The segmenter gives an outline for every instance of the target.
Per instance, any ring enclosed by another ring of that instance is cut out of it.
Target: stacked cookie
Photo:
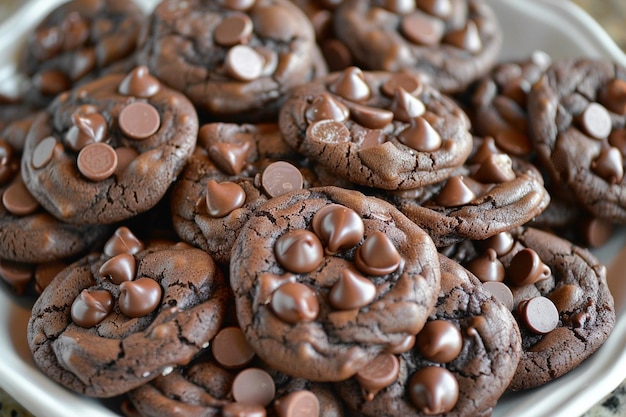
[[[25,56],[45,57],[29,83],[44,89],[20,98],[32,114],[9,121],[0,140],[2,199],[0,210],[0,277],[25,294],[36,277],[39,291],[26,332],[35,364],[54,381],[84,396],[124,398],[123,413],[132,416],[213,415],[489,416],[504,392],[539,387],[575,368],[603,344],[616,321],[604,266],[583,246],[603,244],[607,235],[601,225],[624,223],[620,200],[623,177],[624,84],[626,71],[615,64],[584,59],[555,61],[540,52],[522,62],[495,63],[502,37],[495,15],[481,0],[293,2],[284,0],[192,1],[164,0],[135,26],[101,7],[135,18],[134,4],[75,0],[52,13],[27,43]],[[93,58],[75,78],[53,66],[56,54]],[[568,222],[586,218],[589,232],[566,233]],[[129,29],[122,42],[100,40],[121,27]],[[53,75],[64,79],[59,92],[45,86]]]

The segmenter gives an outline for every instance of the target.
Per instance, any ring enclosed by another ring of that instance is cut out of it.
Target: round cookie
[[[290,88],[311,80],[327,71],[316,43],[312,24],[297,6],[286,0],[259,0],[243,2],[231,1],[205,1],[195,0],[183,2],[167,0],[160,3],[153,12],[138,57],[138,62],[147,65],[154,74],[165,83],[187,95],[196,106],[214,120],[250,122],[274,120],[286,93]]]
[[[254,211],[268,199],[286,192],[309,186],[313,176],[312,171],[304,169],[304,159],[291,149],[284,140],[276,124],[250,124],[210,123],[200,127],[197,147],[171,193],[171,207],[174,229],[184,241],[208,251],[219,264],[230,263],[230,251],[240,230]]]
[[[471,82],[486,74],[496,62],[502,43],[502,32],[495,14],[489,5],[483,0],[392,1],[346,0],[336,10],[333,22],[337,37],[347,45],[355,60],[356,65],[369,70],[397,71],[406,69],[417,72],[442,91],[452,93],[463,91]]]
[[[136,49],[139,36],[147,18],[135,2],[124,0],[71,0],[53,9],[28,35],[19,63],[19,70],[29,77],[24,93],[26,100],[39,106],[46,106],[57,94],[69,89],[80,81],[100,75],[105,72],[113,70],[112,66],[119,65],[117,70],[128,71],[133,65],[132,56]],[[127,61],[122,66],[121,61]]]
[[[191,361],[208,343],[219,330],[224,316],[229,293],[226,281],[208,253],[185,244],[156,244],[147,248],[126,227],[120,227],[105,244],[103,253],[89,255],[63,270],[44,291],[33,307],[27,330],[28,342],[36,365],[53,380],[76,392],[95,397],[112,397],[126,392]]]
[[[623,159],[626,154],[626,109],[624,105],[623,90],[626,85],[626,68],[609,61],[576,58],[554,61],[528,95],[528,110],[535,147],[540,163],[545,167],[555,187],[563,186],[569,189],[576,200],[594,216],[616,223],[626,223],[626,200]]]
[[[502,291],[506,293],[507,303],[519,324],[522,338],[522,353],[521,360],[510,386],[509,390],[522,390],[541,386],[575,368],[600,347],[609,335],[615,323],[615,315],[613,299],[606,282],[606,268],[589,252],[551,233],[527,227],[505,232],[483,241],[473,242],[473,249],[466,251],[464,265],[485,283],[503,283]]]
[[[146,67],[137,67],[129,73],[108,75],[60,95],[33,123],[25,142],[21,168],[25,183],[30,191],[46,210],[59,219],[69,223],[92,224],[109,224],[130,218],[153,207],[159,202],[182,169],[187,159],[193,151],[197,139],[198,121],[195,109],[185,96],[163,85],[148,73]]]
[[[412,190],[387,193],[384,198],[395,204],[404,214],[429,233],[438,247],[448,246],[464,239],[482,240],[515,227],[523,225],[542,213],[549,206],[550,196],[543,185],[543,179],[539,171],[531,164],[502,152],[496,147],[493,138],[475,138],[476,150],[465,165],[457,170],[451,177],[435,185]]]
[[[441,276],[441,289],[437,303],[424,328],[417,336],[410,350],[400,353],[383,353],[354,377],[336,385],[340,395],[352,409],[366,416],[418,416],[435,415],[458,416],[490,416],[500,396],[505,392],[519,362],[521,350],[519,329],[511,313],[487,291],[482,286],[475,276],[454,261],[440,254]]]
[[[270,200],[255,211],[238,236],[233,249],[230,267],[230,283],[235,295],[238,320],[249,342],[259,357],[271,367],[292,376],[318,381],[338,381],[348,378],[365,366],[384,349],[400,348],[422,328],[438,294],[440,275],[436,248],[428,235],[391,205],[381,200],[357,192],[334,187],[320,187],[285,194]]]
[[[472,148],[472,136],[469,132],[469,122],[466,115],[452,99],[408,73],[372,72],[362,71],[356,67],[350,67],[343,71],[331,74],[293,89],[279,114],[279,124],[286,141],[295,149],[335,175],[356,184],[388,190],[411,189],[439,182],[446,178],[468,158]]]

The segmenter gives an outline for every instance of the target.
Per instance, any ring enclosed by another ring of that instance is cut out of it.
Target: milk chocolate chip
[[[128,317],[141,317],[149,314],[155,310],[159,305],[161,300],[162,289],[159,283],[153,279],[144,277],[131,281],[125,281],[120,284],[120,293],[118,302],[120,310]]]
[[[313,218],[312,225],[314,231],[320,238],[324,246],[326,255],[332,255],[336,253],[356,246],[362,239],[364,235],[364,226],[362,218],[353,210],[338,204],[331,204],[324,207],[315,214]]]
[[[446,363],[450,362],[456,358],[462,350],[463,342],[460,330],[452,323],[446,320],[433,320],[428,322],[416,337],[416,346],[421,355],[425,358],[433,362]]]
[[[73,322],[80,326],[85,328],[92,327],[100,322],[111,312],[113,304],[113,298],[110,292],[103,290],[99,290],[89,291],[85,289],[79,295],[72,304],[71,309],[71,315]]]
[[[367,274],[380,276],[392,273],[400,266],[402,259],[392,241],[382,232],[376,231],[365,239],[363,243],[357,250],[354,261],[359,270]]]
[[[450,412],[455,406],[457,402],[459,394],[459,388],[457,380],[451,372],[444,368],[434,366],[430,366],[421,369],[414,373],[409,382],[408,393],[410,399],[417,409],[427,415],[435,415]]]
[[[319,312],[319,303],[316,295],[314,291],[304,284],[298,283],[285,283],[278,288],[272,295],[270,303],[271,307],[275,314],[288,323],[296,324],[301,321],[308,322],[315,320]]]
[[[398,377],[400,370],[399,362],[396,356],[389,353],[379,355],[366,366],[355,374],[355,378],[361,387],[366,400],[371,401],[379,391],[395,382]]]
[[[323,259],[324,253],[322,245],[318,237],[312,232],[305,230],[291,230],[284,234],[276,241],[274,249],[278,263],[288,271],[296,273],[305,273],[313,271],[319,266]]]

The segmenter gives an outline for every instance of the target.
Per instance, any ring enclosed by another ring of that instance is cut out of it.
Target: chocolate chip
[[[350,110],[345,105],[328,93],[325,92],[314,98],[310,105],[308,107],[305,112],[305,116],[309,122],[314,122],[322,120],[333,120],[339,122],[347,120],[350,115]]]
[[[526,111],[514,100],[504,95],[498,95],[492,100],[492,105],[499,114],[501,118],[505,120],[510,127],[520,132],[528,132],[528,119]]]
[[[220,142],[212,144],[208,147],[208,152],[211,159],[217,166],[220,170],[229,175],[237,175],[241,173],[248,159],[252,146],[250,141],[247,140],[240,143],[230,143]]]
[[[157,109],[153,106],[144,102],[135,102],[126,106],[120,113],[118,117],[119,126],[124,135],[132,139],[139,140],[145,139],[151,136],[157,132],[161,124],[160,115]]]
[[[371,401],[379,391],[395,382],[399,376],[400,370],[399,360],[395,355],[387,353],[377,355],[374,359],[355,374],[355,379],[359,384],[365,396],[366,401]]]
[[[626,129],[622,128],[623,129],[617,129],[613,130],[609,136],[608,141],[610,145],[619,149],[622,155],[622,156],[626,156]]]
[[[494,138],[496,143],[499,148],[508,153],[519,156],[523,156],[529,154],[533,148],[532,142],[528,135],[513,128],[508,128],[504,129],[501,129],[494,133]]]
[[[236,402],[229,402],[222,407],[221,412],[221,417],[266,417],[267,415],[265,407],[255,404],[248,404]]]
[[[149,73],[147,66],[138,66],[131,71],[122,81],[119,86],[118,90],[120,94],[142,98],[148,98],[153,96],[159,92],[161,85],[157,79]]]
[[[416,336],[416,347],[419,353],[426,359],[434,362],[447,363],[455,359],[460,353],[463,347],[463,341],[460,330],[451,321],[438,319],[429,321],[425,324],[423,328]]]
[[[353,59],[352,54],[346,44],[337,39],[324,39],[321,43],[321,48],[323,56],[328,64],[328,68],[331,72],[343,70],[348,67],[353,65],[354,60]]]
[[[313,392],[306,390],[300,390],[298,391],[294,391],[275,400],[274,407],[278,417],[318,417],[320,414],[320,404],[318,398]]]
[[[339,310],[345,310],[358,309],[369,305],[375,298],[377,291],[375,286],[372,281],[349,269],[343,269],[339,278],[331,288],[329,294],[329,301],[332,306]]]
[[[112,257],[122,253],[126,253],[132,255],[137,253],[144,249],[144,244],[131,232],[129,228],[125,226],[118,227],[113,234],[104,245],[104,253],[108,256]]]
[[[452,207],[464,205],[472,201],[477,196],[468,186],[464,181],[463,176],[453,176],[447,180],[444,186],[436,197],[435,200],[437,204],[446,207]]]
[[[390,109],[393,113],[395,120],[401,121],[407,123],[413,119],[422,116],[425,112],[425,106],[422,101],[401,87],[397,87],[391,104]]]
[[[610,184],[620,184],[624,175],[623,158],[619,149],[612,147],[604,147],[596,159],[592,162],[591,167],[592,171]]]
[[[253,23],[248,15],[241,13],[235,13],[223,19],[215,29],[213,34],[215,42],[223,46],[234,46],[234,45],[247,43],[253,32]]]
[[[498,256],[495,250],[491,248],[487,248],[485,252],[470,261],[467,265],[467,269],[475,275],[481,282],[496,281],[503,281],[505,277],[505,269],[503,263],[496,257]]]
[[[368,99],[371,95],[371,91],[369,85],[365,82],[362,70],[355,66],[347,68],[343,71],[334,79],[328,87],[330,91],[345,99],[358,102]]]
[[[38,169],[42,168],[48,164],[54,157],[61,154],[63,149],[61,144],[52,136],[48,136],[40,141],[36,146],[33,152],[31,160],[31,164],[33,168]]]
[[[401,256],[391,240],[383,232],[377,231],[367,237],[361,246],[357,250],[354,261],[358,269],[365,274],[380,276],[389,274],[395,271],[399,267],[402,262]]]
[[[511,157],[507,154],[499,153],[497,154],[493,154],[487,157],[480,165],[476,171],[471,177],[478,181],[487,184],[491,183],[496,184],[512,181],[517,177],[513,170]]]
[[[271,403],[275,395],[275,385],[271,376],[264,370],[257,368],[248,368],[238,373],[233,381],[231,390],[233,397],[236,401],[241,403],[259,405],[265,407]]]
[[[449,44],[472,53],[477,53],[481,51],[482,47],[482,43],[477,26],[473,21],[468,20],[464,28],[448,32],[444,37],[444,41]]]
[[[433,415],[446,413],[451,411],[455,406],[458,400],[459,392],[458,382],[453,374],[445,368],[434,366],[430,366],[417,370],[409,380],[408,389],[408,395],[411,401],[418,411],[427,415]]]
[[[246,199],[246,194],[243,188],[238,183],[227,181],[219,183],[214,180],[209,180],[207,184],[205,200],[206,200],[207,213],[212,217],[218,218],[227,216],[236,209],[242,207]]]
[[[381,92],[388,97],[394,97],[399,87],[412,96],[417,96],[423,91],[423,84],[417,76],[408,72],[398,72],[390,76],[381,86]]]
[[[97,142],[102,142],[106,137],[108,133],[108,127],[106,119],[99,113],[96,112],[85,114],[81,111],[77,111],[72,116],[72,120],[73,124],[70,128],[65,136],[65,140],[69,147],[75,151],[79,151],[89,144]]]
[[[316,142],[339,143],[351,141],[351,135],[348,129],[343,123],[332,120],[320,120],[322,121],[315,122],[309,125],[306,132],[307,139]]]
[[[81,174],[93,181],[101,181],[107,179],[116,171],[118,162],[117,158],[117,154],[111,146],[105,143],[96,142],[88,145],[81,149],[77,158],[77,167]]]
[[[21,295],[25,293],[27,285],[29,284],[33,277],[33,269],[31,264],[11,261],[4,259],[0,259],[0,278],[12,286],[17,295]]]
[[[434,16],[445,18],[450,16],[453,10],[452,0],[416,0],[416,5],[421,9]]]
[[[377,146],[385,142],[385,135],[383,131],[379,129],[369,130],[363,137],[359,145],[362,150]]]
[[[318,211],[314,216],[312,222],[312,226],[313,230],[323,243],[326,255],[332,255],[340,251],[352,248],[358,244],[362,239],[364,235],[364,226],[362,218],[355,211],[340,204],[329,204]]]
[[[102,264],[98,272],[101,278],[109,280],[115,284],[120,285],[122,282],[131,281],[135,278],[136,268],[136,262],[134,256],[126,253],[122,253],[113,257]]]
[[[239,327],[233,326],[222,328],[213,339],[211,346],[213,356],[218,363],[223,366],[230,369],[243,367],[251,361],[255,354],[255,352],[247,341],[243,332]]]
[[[539,281],[547,279],[551,276],[551,269],[542,261],[537,252],[529,248],[524,248],[517,252],[511,261],[507,269],[507,275],[510,282],[515,285],[522,286],[533,284]]]
[[[288,323],[295,324],[302,322],[310,322],[316,319],[319,313],[319,304],[315,292],[310,288],[304,284],[295,282],[289,282],[283,284],[272,293],[270,304],[273,312],[282,320]]]
[[[416,5],[415,6],[415,1],[411,0],[385,0],[383,3],[383,7],[388,10],[394,13],[399,14],[406,14],[411,12],[415,9]]]
[[[59,70],[45,70],[37,73],[33,76],[32,81],[33,85],[38,88],[41,93],[45,95],[54,96],[71,88],[72,82],[66,74]]]
[[[493,137],[487,136],[482,140],[471,159],[472,164],[479,164],[481,163],[493,154],[497,154],[501,152],[496,145],[495,141]]]
[[[518,304],[517,313],[527,328],[533,332],[539,334],[545,334],[550,332],[556,328],[559,322],[559,313],[554,303],[549,299],[543,296],[539,296],[521,302]]]
[[[583,112],[576,117],[577,122],[584,132],[593,138],[600,139],[604,139],[608,137],[612,129],[612,121],[609,113],[604,106],[598,103],[592,102],[583,110]]]
[[[32,195],[25,185],[20,176],[18,176],[4,191],[2,195],[2,203],[8,212],[16,216],[25,216],[34,213],[39,206],[38,202]]]
[[[511,289],[507,285],[502,282],[494,281],[483,282],[483,287],[491,294],[502,304],[510,311],[514,310],[514,298]]]
[[[288,271],[296,273],[307,273],[316,269],[322,261],[324,254],[322,244],[318,237],[313,233],[307,230],[299,229],[295,229],[287,232],[278,238],[274,247],[274,253],[279,264]]]
[[[252,48],[245,45],[236,45],[229,50],[226,56],[225,65],[225,69],[230,76],[237,80],[246,82],[258,79],[263,74],[265,62],[264,57]]]
[[[120,293],[118,301],[120,311],[127,316],[133,318],[146,316],[155,310],[159,306],[161,299],[162,289],[159,283],[153,279],[144,277],[129,281],[125,281],[120,284]]]
[[[66,262],[58,260],[60,261],[54,261],[42,263],[35,266],[34,274],[35,284],[35,288],[38,294],[41,294],[42,292],[62,270],[68,266]],[[2,275],[1,271],[0,275]]]
[[[595,218],[587,218],[583,220],[581,230],[582,239],[585,245],[592,248],[597,248],[605,244],[611,237],[615,229],[615,225],[606,219],[594,217]]]
[[[626,115],[626,80],[617,78],[608,82],[601,90],[599,96],[599,102],[609,110],[620,115]]]
[[[419,11],[416,11],[403,17],[400,28],[403,35],[410,41],[416,44],[430,46],[439,44],[445,33],[445,25],[443,21],[437,18],[430,16]]]
[[[497,256],[502,256],[508,253],[513,247],[515,242],[510,232],[501,232],[497,234],[481,241],[477,242],[482,250],[488,250],[486,249],[491,248],[496,252]]]
[[[126,169],[139,155],[139,152],[133,148],[125,146],[121,146],[114,149],[117,155],[118,163],[116,168],[115,173],[120,173]]]
[[[288,192],[302,189],[303,185],[303,178],[299,169],[290,163],[283,161],[276,161],[267,166],[263,171],[261,175],[261,184],[265,192],[271,197],[276,197],[284,194]]]
[[[412,119],[411,120],[410,125],[398,134],[398,140],[402,143],[411,148],[421,152],[432,152],[438,150],[442,144],[442,139],[438,132],[436,131],[424,117],[417,117]]]
[[[113,307],[113,297],[109,291],[103,290],[97,290],[89,291],[84,289],[74,301],[71,307],[71,317],[73,322],[79,326],[87,328],[95,326],[103,320],[111,311]]]
[[[351,118],[362,126],[372,129],[381,129],[391,123],[395,115],[392,112],[387,110],[355,103],[349,103],[348,106],[350,110],[350,114]]]

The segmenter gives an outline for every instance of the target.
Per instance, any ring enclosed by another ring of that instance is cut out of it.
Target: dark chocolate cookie
[[[514,374],[520,359],[521,349],[519,329],[511,313],[487,291],[482,286],[475,276],[455,262],[441,255],[441,290],[437,303],[424,328],[416,337],[415,343],[408,351],[400,353],[383,353],[352,378],[337,384],[339,394],[351,408],[367,416],[400,416],[404,417],[434,415],[459,416],[490,416],[499,398],[506,390]]]
[[[305,168],[305,160],[285,143],[276,124],[253,125],[249,124],[209,123],[200,128],[197,147],[172,191],[171,206],[174,229],[184,241],[209,251],[217,262],[227,265],[230,261],[230,251],[239,232],[254,210],[270,198],[311,185],[314,174]]]
[[[509,307],[518,321],[522,337],[522,357],[510,387],[511,390],[523,390],[543,385],[575,368],[600,347],[609,335],[615,323],[613,299],[606,282],[606,268],[588,251],[550,233],[531,228],[517,228],[483,241],[474,242],[474,255],[471,249],[465,253],[464,264],[486,285],[496,287],[495,291]]]
[[[362,71],[355,66],[340,72],[331,74],[294,89],[279,113],[279,124],[287,142],[297,150],[332,173],[353,183],[376,188],[392,190],[415,188],[444,180],[467,159],[473,147],[467,116],[452,99],[408,73],[372,72]]]
[[[146,67],[137,67],[127,75],[119,74],[109,75],[60,95],[33,123],[25,142],[21,168],[25,183],[30,191],[46,210],[59,219],[70,223],[91,224],[109,224],[127,219],[151,208],[159,202],[182,169],[193,150],[197,139],[198,121],[194,107],[184,95],[163,85],[148,73]]]
[[[528,95],[528,109],[535,146],[540,163],[545,167],[555,187],[563,186],[569,188],[576,200],[587,210],[596,217],[619,223],[626,223],[626,198],[623,160],[626,153],[626,108],[623,91],[626,87],[626,68],[610,61],[578,58],[554,61]]]
[[[72,0],[57,7],[48,14],[27,37],[23,52],[20,59],[19,69],[29,77],[28,85],[24,92],[26,100],[39,106],[46,106],[57,94],[69,89],[84,79],[97,77],[122,61],[128,61],[118,69],[126,71],[131,69],[134,64],[132,57],[136,49],[139,36],[146,19],[145,15],[134,1],[120,0]]]
[[[430,237],[389,203],[357,192],[334,187],[321,187],[289,193],[273,198],[255,211],[240,233],[233,248],[230,269],[230,281],[235,295],[238,319],[248,341],[262,360],[272,367],[291,376],[318,381],[336,381],[348,378],[361,369],[385,349],[400,349],[420,331],[434,305],[439,288],[440,274],[436,249]]]
[[[337,37],[347,45],[355,59],[356,65],[369,70],[396,71],[406,69],[422,74],[434,85],[441,90],[449,93],[462,91],[471,82],[487,73],[496,62],[502,43],[502,33],[496,17],[488,4],[482,0],[404,1],[360,0],[346,0],[335,11],[334,26]]]
[[[209,342],[220,328],[224,316],[229,293],[226,281],[208,253],[185,244],[160,244],[146,248],[127,228],[121,227],[105,244],[103,253],[89,255],[63,270],[44,291],[33,307],[27,333],[28,340],[36,365],[49,377],[73,391],[96,397],[112,397],[126,392],[191,361]]]
[[[499,151],[492,138],[475,138],[476,150],[465,165],[457,170],[451,177],[437,184],[412,190],[388,193],[383,197],[392,202],[408,217],[428,232],[438,247],[448,246],[464,239],[481,240],[518,226],[526,224],[546,209],[550,201],[550,197],[543,184],[541,173],[532,165],[518,158]]]
[[[228,120],[248,123],[263,120],[274,120],[286,92],[292,87],[310,80],[326,72],[316,41],[312,24],[299,8],[287,0],[223,1],[184,1],[167,0],[160,3],[151,15],[149,26],[138,57],[139,62],[148,66],[153,73],[167,84],[186,94],[197,107],[220,121]]]

